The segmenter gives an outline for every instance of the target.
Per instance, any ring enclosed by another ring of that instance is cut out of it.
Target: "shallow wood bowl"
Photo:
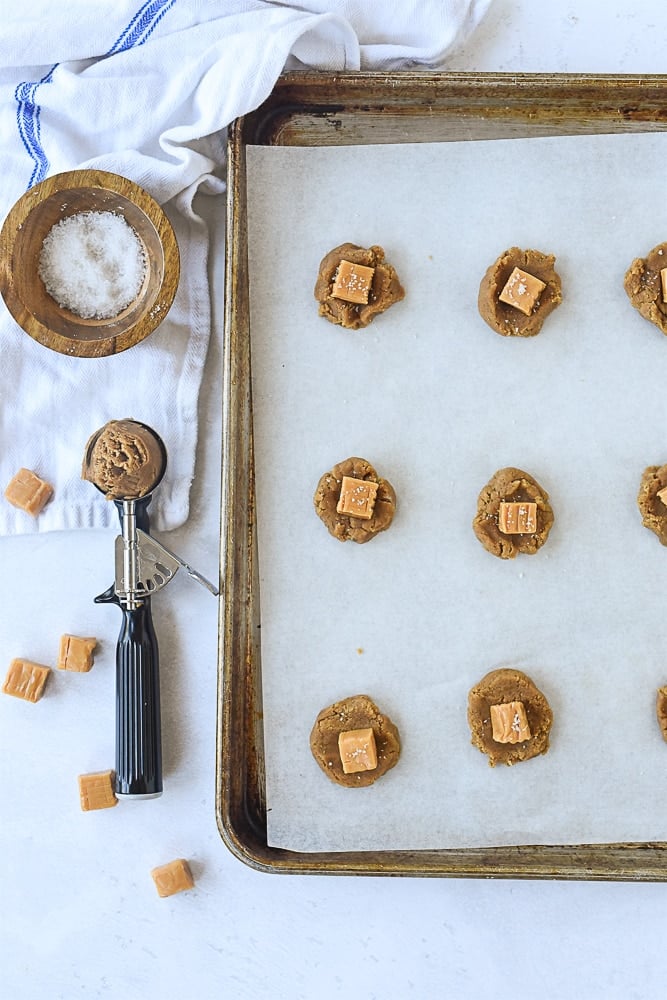
[[[147,337],[164,319],[174,299],[180,275],[179,250],[172,227],[161,207],[146,191],[128,179],[112,173],[98,170],[75,170],[54,175],[27,191],[10,210],[0,233],[0,292],[11,314],[27,334],[46,347],[63,354],[80,357],[103,357],[122,352]],[[60,305],[48,293],[38,273],[39,258],[44,238],[56,223],[72,215],[87,211],[110,211],[123,217],[134,230],[144,246],[148,264],[146,276],[137,297],[116,316],[106,319],[83,319]]]

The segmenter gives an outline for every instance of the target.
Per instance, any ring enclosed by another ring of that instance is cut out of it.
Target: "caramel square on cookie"
[[[546,286],[546,283],[515,266],[499,296],[500,301],[519,310],[527,316],[531,315],[542,292]]]
[[[489,706],[492,726],[492,737],[495,742],[504,743],[517,743],[530,739],[531,733],[527,719],[524,704],[520,700],[506,703]]]
[[[511,502],[501,501],[499,507],[498,528],[504,534],[527,534],[535,532],[537,527],[537,504],[533,502]]]
[[[338,513],[361,519],[368,520],[372,517],[379,484],[370,480],[362,480],[343,475],[340,496],[336,509]]]
[[[331,293],[333,297],[355,304],[367,304],[370,292],[375,269],[359,264],[352,263],[342,259],[336,272]]]
[[[338,738],[338,743],[343,772],[347,774],[363,771],[373,771],[377,766],[377,753],[374,732],[372,728],[341,731]]]
[[[5,498],[14,506],[25,511],[33,516],[37,516],[53,495],[53,487],[30,470],[21,468],[10,481],[5,491]]]

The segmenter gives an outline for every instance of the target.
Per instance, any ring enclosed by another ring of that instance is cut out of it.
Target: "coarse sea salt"
[[[48,293],[60,306],[85,319],[107,319],[118,315],[137,296],[146,275],[147,262],[145,249],[137,234],[122,216],[110,211],[86,211],[71,215],[54,225],[44,239],[40,254],[38,271]]]

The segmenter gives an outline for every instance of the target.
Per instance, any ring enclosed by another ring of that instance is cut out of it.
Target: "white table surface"
[[[100,636],[98,661],[89,675],[54,675],[47,696],[36,707],[5,697],[0,703],[0,996],[9,1000],[48,1000],[99,997],[153,1000],[364,998],[475,998],[484,994],[524,997],[642,1000],[665,997],[664,942],[667,929],[667,886],[652,884],[291,876],[260,875],[233,858],[221,841],[214,816],[217,610],[215,600],[182,573],[152,604],[161,647],[165,794],[154,802],[124,803],[111,810],[83,814],[78,805],[77,774],[113,766],[113,654],[119,622],[118,609],[94,606],[91,599],[112,581],[112,533],[82,532],[0,539],[2,575],[0,641],[6,661],[19,654],[50,663],[62,631]],[[662,0],[631,4],[613,0],[497,0],[469,45],[452,57],[449,68],[462,71],[666,73],[667,7]],[[214,302],[216,325],[201,404],[201,436],[191,518],[185,527],[163,539],[209,577],[217,573],[220,429],[221,297]],[[149,869],[178,856],[190,858],[197,888],[169,899],[158,899]],[[222,288],[222,232],[218,229],[213,282]],[[205,206],[208,214],[222,216],[223,204]]]

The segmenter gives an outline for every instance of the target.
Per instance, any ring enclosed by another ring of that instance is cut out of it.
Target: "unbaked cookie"
[[[393,519],[396,507],[396,497],[394,489],[388,481],[378,476],[373,466],[363,458],[351,457],[337,464],[320,478],[314,496],[315,510],[331,534],[340,541],[351,540],[358,543],[364,543],[389,527]]]
[[[479,494],[476,514],[472,523],[474,533],[487,551],[502,559],[513,559],[518,553],[533,554],[546,542],[554,520],[548,494],[530,474],[513,467],[507,467],[497,471]]]
[[[645,469],[641,479],[637,501],[644,525],[656,534],[662,544],[667,546],[667,491],[663,496],[659,495],[667,490],[667,464],[660,466],[650,466]]]
[[[344,243],[330,251],[321,261],[314,291],[315,297],[319,303],[319,313],[332,323],[351,329],[365,328],[376,315],[385,311],[392,305],[404,298],[405,292],[392,265],[386,261],[383,248],[375,245],[367,249],[352,243]]]
[[[361,787],[370,785],[396,765],[400,754],[400,741],[398,729],[388,716],[382,713],[368,695],[360,694],[342,700],[322,710],[318,715],[310,735],[310,746],[314,757],[320,767],[329,778],[336,783],[348,787]],[[374,769],[345,773],[339,749],[339,737],[341,733],[372,729],[374,736],[377,764]]]
[[[553,720],[553,713],[545,696],[525,673],[512,668],[501,668],[488,673],[470,690],[468,698],[468,719],[472,736],[471,743],[488,756],[490,766],[500,763],[511,765],[547,752],[549,745],[549,736]],[[505,726],[503,716],[507,716],[509,724]],[[494,727],[497,737],[502,735],[502,741],[494,737]]]
[[[492,329],[503,336],[531,337],[539,333],[546,318],[562,301],[561,280],[554,268],[555,257],[536,250],[510,247],[487,270],[481,282],[478,297],[478,308],[481,316]]]
[[[657,718],[663,738],[667,741],[667,686],[663,686],[657,690],[656,703],[656,710]]]
[[[662,333],[667,334],[667,273],[663,279],[661,272],[667,269],[667,243],[661,243],[652,249],[646,258],[635,258],[624,276],[624,287],[632,305],[638,310],[643,317],[658,327]]]

